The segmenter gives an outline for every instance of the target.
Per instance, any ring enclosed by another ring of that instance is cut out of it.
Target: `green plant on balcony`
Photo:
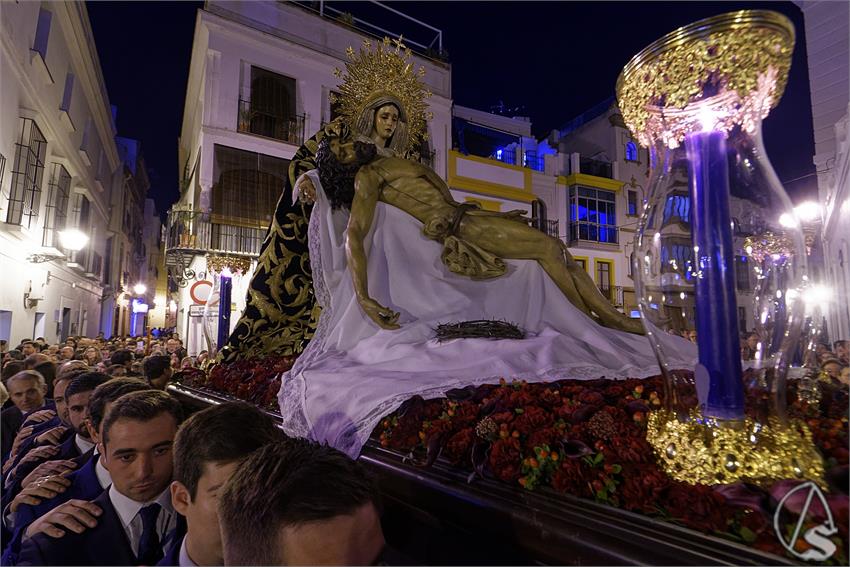
[[[353,27],[355,22],[354,21],[354,15],[349,12],[343,12],[336,18],[339,22],[346,26]]]

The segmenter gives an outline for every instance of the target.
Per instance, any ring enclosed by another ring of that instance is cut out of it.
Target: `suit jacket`
[[[174,537],[165,548],[165,553],[163,559],[158,562],[156,566],[170,566],[174,567],[179,566],[179,555],[183,540],[186,535],[182,535],[179,537]]]
[[[23,422],[23,414],[16,406],[12,406],[0,412],[0,451],[2,451],[2,463],[5,463],[11,450],[15,437]]]
[[[66,477],[72,482],[65,491],[36,505],[21,504],[15,514],[14,531],[10,538],[5,540],[8,544],[0,560],[1,565],[16,565],[19,556],[23,536],[27,528],[37,519],[60,505],[73,499],[89,501],[96,499],[104,489],[99,483],[96,472],[97,455],[91,455],[87,462],[80,468]]]
[[[85,565],[101,566],[114,565],[135,566],[139,564],[122,525],[120,518],[115,510],[109,497],[109,490],[105,490],[92,502],[101,508],[102,512],[95,527],[78,534],[68,531],[63,537],[55,539],[40,533],[22,543],[17,565],[30,565],[68,565],[72,566]],[[178,513],[176,528],[164,538],[164,544],[183,537],[186,529],[185,521]]]
[[[22,489],[21,483],[25,477],[31,473],[36,467],[45,462],[55,460],[71,460],[81,456],[81,453],[75,442],[75,434],[72,434],[69,438],[59,445],[59,450],[54,456],[25,463],[16,467],[15,473],[8,487],[4,490],[3,495],[4,502],[10,502]]]

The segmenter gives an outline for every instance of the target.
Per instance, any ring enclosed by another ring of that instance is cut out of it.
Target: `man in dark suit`
[[[88,402],[95,388],[110,378],[105,374],[94,372],[88,372],[78,376],[70,382],[64,392],[65,403],[68,413],[68,423],[73,434],[58,446],[58,450],[49,456],[32,459],[25,458],[16,466],[11,478],[7,478],[5,483],[6,487],[4,498],[10,501],[21,491],[24,479],[38,466],[42,463],[51,460],[69,460],[80,456],[90,451],[94,448],[86,422]]]
[[[0,444],[4,464],[7,459],[16,435],[24,420],[24,414],[37,410],[44,405],[46,392],[46,384],[43,377],[37,372],[30,370],[23,370],[9,378],[6,384],[13,406],[0,412],[0,423],[2,427]]]
[[[163,542],[174,537],[173,531],[182,528],[173,509],[168,488],[173,472],[172,444],[183,414],[179,402],[164,392],[150,390],[126,394],[114,402],[102,424],[101,459],[111,476],[113,484],[92,503],[102,512],[97,517],[89,515],[80,525],[89,527],[78,534],[70,530],[56,540],[47,533],[31,533],[32,524],[26,534],[31,537],[22,543],[18,565],[154,565],[163,558]],[[72,500],[62,506],[75,507],[79,501]]]
[[[77,470],[65,477],[60,474],[54,474],[42,479],[42,484],[28,487],[21,492],[10,505],[14,514],[14,532],[3,554],[1,565],[12,565],[16,563],[24,532],[35,522],[41,522],[41,527],[49,523],[42,518],[59,506],[71,500],[91,501],[98,497],[111,483],[110,474],[99,460],[99,455],[95,454],[83,459],[83,455],[76,460]],[[150,386],[138,379],[125,377],[113,379],[96,387],[89,400],[87,423],[92,440],[97,444],[100,439],[99,432],[106,412],[114,401],[130,392],[149,390]],[[33,532],[43,531],[37,527]],[[60,523],[60,528],[69,526]]]
[[[246,458],[255,450],[266,444],[282,440],[284,436],[270,417],[251,405],[240,402],[230,402],[206,409],[193,415],[181,427],[175,439],[174,452],[174,480],[171,484],[172,503],[176,511],[187,519],[186,538],[176,539],[168,549],[165,558],[158,564],[172,566],[223,565],[223,558],[217,510],[218,496],[227,481]]]
[[[225,565],[373,565],[382,555],[385,545],[379,514],[380,503],[377,487],[362,465],[335,449],[301,439],[290,439],[283,442],[268,444],[254,452],[239,468],[227,484],[219,500],[219,513]]]

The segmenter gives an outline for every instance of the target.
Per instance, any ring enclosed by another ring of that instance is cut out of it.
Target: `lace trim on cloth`
[[[321,187],[317,179],[313,179],[317,200],[310,218],[308,226],[308,244],[312,271],[315,299],[322,308],[317,327],[312,339],[290,370],[282,374],[279,398],[283,429],[288,435],[298,437],[309,437],[311,426],[305,412],[306,398],[306,384],[303,372],[323,350],[328,328],[333,315],[329,292],[326,287],[322,266],[320,221],[318,211],[324,212],[327,202]]]

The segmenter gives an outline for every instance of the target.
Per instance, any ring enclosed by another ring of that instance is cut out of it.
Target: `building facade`
[[[108,331],[104,292],[110,268],[107,261],[107,238],[110,233],[110,196],[121,185],[120,161],[114,140],[116,131],[84,3],[24,2],[4,5],[0,15],[0,170],[0,261],[4,277],[0,289],[0,337],[14,344],[25,338],[43,337],[51,343],[73,335],[95,336],[99,331]],[[75,228],[89,238],[85,246],[78,251],[71,251],[62,235]]]
[[[824,271],[824,281],[820,283],[828,287],[832,295],[825,304],[828,335],[833,340],[850,338],[850,46],[850,6],[845,2],[811,1],[797,1],[804,15],[815,145],[813,160],[817,173],[819,199],[823,214],[821,230]]]
[[[233,325],[244,307],[245,297],[259,249],[283,187],[289,163],[299,146],[335,116],[329,99],[338,82],[333,69],[344,67],[347,47],[358,48],[364,39],[376,39],[363,29],[365,23],[318,12],[298,3],[208,1],[197,17],[178,157],[184,172],[179,200],[169,211],[166,229],[166,258],[171,296],[177,306],[177,328],[191,355],[207,348],[203,326],[212,337],[217,323],[210,310],[204,316],[204,304],[215,282],[206,266],[209,255],[237,256],[251,261],[252,269],[233,278]],[[414,63],[427,69],[424,79],[433,95],[429,102],[434,117],[428,127],[435,170],[445,178],[447,168],[446,149],[450,146],[451,76],[448,64],[417,54]]]

